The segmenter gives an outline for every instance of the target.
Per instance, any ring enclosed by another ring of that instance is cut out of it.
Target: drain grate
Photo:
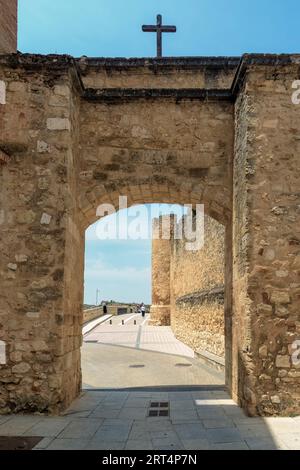
[[[169,408],[169,402],[151,402],[150,404],[150,408]]]
[[[177,363],[176,362],[175,367],[191,367],[192,365],[193,364],[185,363]]]
[[[30,450],[34,448],[43,438],[41,437],[18,437],[11,436],[7,437],[0,437],[0,451],[5,450],[10,450],[14,451],[23,450]]]
[[[169,407],[169,402],[150,402],[150,408],[149,406],[148,416],[151,417],[168,417],[170,412]]]
[[[134,365],[129,365],[129,368],[143,368],[146,366],[142,364],[132,364]]]

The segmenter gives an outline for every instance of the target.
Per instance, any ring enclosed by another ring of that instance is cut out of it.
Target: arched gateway
[[[41,410],[56,412],[63,409],[78,395],[81,385],[80,358],[83,286],[84,229],[96,220],[97,206],[103,202],[117,205],[119,195],[127,195],[129,204],[159,202],[204,204],[206,213],[226,225],[226,381],[232,396],[251,414],[287,414],[300,411],[299,371],[293,348],[300,334],[300,221],[299,108],[291,102],[292,84],[299,76],[299,56],[274,56],[252,55],[241,58],[79,59],[63,56],[46,56],[10,54],[0,56],[0,254],[0,338],[6,346],[6,363],[0,366],[0,411]]]

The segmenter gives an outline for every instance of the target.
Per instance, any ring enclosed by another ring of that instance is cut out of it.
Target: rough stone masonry
[[[170,221],[168,215],[153,220],[153,232],[160,230],[160,239],[154,237],[152,243],[152,302],[150,324],[159,325],[170,325],[176,337],[189,346],[201,357],[209,358],[222,365],[225,356],[224,317],[224,243],[225,231],[224,226],[208,216],[204,217],[203,223],[205,231],[203,245],[191,251],[187,249],[187,238],[176,238],[175,233],[182,232],[187,220],[186,216],[180,219],[174,218]],[[172,227],[171,234],[167,234],[170,225]]]
[[[150,202],[203,203],[207,214],[225,226],[225,328],[226,380],[232,396],[251,415],[287,415],[300,412],[300,369],[292,360],[293,343],[300,337],[300,195],[299,190],[300,108],[291,102],[292,83],[300,77],[300,55],[246,55],[241,58],[77,59],[67,56],[46,56],[12,53],[6,30],[1,27],[0,40],[6,54],[0,56],[0,144],[1,154],[0,185],[0,339],[5,348],[5,362],[0,367],[0,412],[37,411],[56,413],[65,408],[79,393],[81,385],[80,355],[82,314],[84,231],[96,218],[96,207],[104,201],[118,205],[118,195],[127,195],[130,204]]]

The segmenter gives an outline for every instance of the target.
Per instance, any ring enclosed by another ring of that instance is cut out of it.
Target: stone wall
[[[100,307],[87,309],[83,311],[83,323],[85,323],[95,319],[102,316],[103,314],[103,308],[101,305]]]
[[[1,79],[5,84],[5,104],[1,104],[0,125],[1,131],[0,146],[9,158],[8,164],[0,166],[1,239],[0,250],[0,268],[1,284],[0,307],[0,335],[6,346],[7,362],[0,369],[0,411],[56,411],[64,407],[79,393],[81,381],[80,366],[82,285],[83,259],[77,257],[76,253],[83,249],[83,232],[79,233],[77,218],[74,174],[76,170],[76,144],[77,95],[73,93],[73,86],[69,76],[67,61],[60,68],[32,70],[31,75],[22,67],[18,69],[1,65]]]
[[[199,353],[205,351],[212,353],[220,357],[224,358],[224,253],[224,227],[208,216],[204,217],[204,246],[196,251],[186,251],[186,240],[172,240],[171,271],[171,326],[176,336],[191,347],[195,351]]]
[[[0,340],[4,342],[6,363],[0,367],[0,412],[36,411],[55,412],[65,408],[79,394],[81,382],[80,359],[83,289],[84,232],[97,218],[97,206],[102,203],[112,203],[118,209],[118,195],[128,195],[128,204],[151,203],[204,204],[208,214],[226,226],[226,284],[225,288],[227,381],[233,396],[249,414],[290,414],[300,411],[299,368],[292,360],[293,343],[300,335],[299,231],[299,139],[300,117],[299,108],[291,103],[292,83],[300,77],[298,55],[245,55],[229,89],[226,84],[231,82],[237,65],[228,67],[232,59],[198,58],[123,60],[76,60],[70,57],[11,54],[0,57]],[[84,83],[97,88],[97,73],[104,88],[86,89]],[[193,73],[198,77],[205,89],[196,88]],[[126,75],[134,88],[123,87]],[[151,83],[151,88],[143,85],[145,76]]]
[[[150,318],[149,325],[166,326],[170,325],[171,317],[171,292],[170,288],[171,282],[171,258],[172,248],[171,239],[173,232],[173,228],[175,219],[172,217],[166,216],[162,216],[159,218],[153,220],[153,224],[152,231],[153,235],[152,246],[152,303],[150,313]]]
[[[77,65],[79,69],[84,86],[88,89],[154,89],[192,89],[225,90],[230,88],[240,59],[236,57],[212,58],[214,57],[191,57],[187,60],[179,57],[169,58],[163,62],[154,58],[132,58],[127,59],[121,58],[93,58],[83,57],[77,60]]]
[[[17,48],[17,16],[18,0],[0,0],[0,54],[5,53],[16,52]]]
[[[292,84],[299,76],[299,57],[282,56],[279,69],[267,63],[270,58],[262,59],[259,69],[249,65],[246,73],[242,70],[235,110],[236,133],[234,166],[233,239],[233,394],[251,414],[288,414],[299,412],[300,396],[299,386],[300,380],[299,365],[292,362],[293,343],[300,335],[299,313],[300,309],[300,163],[299,155],[300,149],[299,133],[300,125],[299,105],[292,104]]]
[[[127,195],[129,204],[144,202],[166,202],[191,203],[203,196],[210,211],[225,219],[229,212],[230,190],[227,185],[229,160],[232,150],[232,103],[218,99],[208,102],[202,98],[190,102],[185,98],[177,102],[175,96],[158,96],[147,99],[121,100],[121,109],[110,102],[91,100],[90,93],[85,95],[73,58],[63,56],[35,56],[18,54],[0,57],[1,108],[0,119],[0,148],[5,158],[0,168],[1,252],[0,261],[1,290],[0,297],[0,338],[5,344],[7,362],[0,368],[0,411],[41,411],[56,412],[66,407],[80,391],[81,380],[80,349],[82,341],[82,326],[84,231],[97,217],[97,208],[100,203],[114,203],[117,209],[119,193]],[[198,122],[200,114],[207,125]]]
[[[110,315],[117,316],[119,313],[121,309],[125,314],[125,310],[127,314],[134,313],[132,314],[136,313],[135,307],[127,304],[107,304],[107,314]],[[90,308],[83,310],[83,323],[85,323],[92,320],[102,316],[104,315],[103,310],[103,306],[98,306],[100,307]]]
[[[223,365],[225,357],[224,312],[224,287],[203,290],[184,296],[176,300],[175,307],[171,316],[171,322],[172,328],[178,338],[193,349],[198,356],[203,357],[211,357],[216,356],[215,360]]]

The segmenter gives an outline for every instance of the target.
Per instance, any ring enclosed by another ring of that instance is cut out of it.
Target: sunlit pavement
[[[176,386],[215,385],[224,385],[224,380],[223,374],[205,365],[201,365],[199,361],[195,359],[193,351],[175,338],[169,327],[155,327],[147,325],[148,317],[143,318],[139,315],[130,314],[114,318],[98,326],[91,332],[85,336],[82,351],[82,361],[83,387],[90,389],[115,389],[166,386],[172,387]]]
[[[137,449],[148,450],[239,450],[300,449],[300,418],[248,418],[230,398],[224,388],[222,374],[207,366],[201,365],[188,348],[178,343],[168,328],[164,328],[157,332],[139,317],[132,318],[128,316],[114,318],[112,326],[108,323],[101,325],[85,336],[82,364],[83,368],[84,386],[88,387],[63,415],[58,417],[48,417],[37,415],[0,416],[0,436],[21,436],[42,438],[34,449],[49,450],[133,450]],[[122,319],[128,321],[122,326]]]
[[[149,314],[144,318],[139,314],[126,314],[128,315],[117,316],[113,317],[107,321],[94,328],[91,332],[84,336],[84,341],[89,342],[123,346],[139,349],[151,350],[164,353],[180,355],[190,357],[194,357],[194,353],[192,349],[176,339],[170,327],[160,327],[148,326]]]
[[[216,389],[188,391],[92,391],[84,392],[80,398],[74,402],[64,416],[58,417],[28,416],[0,416],[0,436],[39,436],[43,438],[35,448],[49,450],[94,449],[117,450],[128,449],[180,450],[211,449],[215,450],[232,449],[300,449],[300,418],[247,418],[240,409],[228,397],[227,392]],[[169,409],[169,417],[148,417],[151,402],[167,402]]]

